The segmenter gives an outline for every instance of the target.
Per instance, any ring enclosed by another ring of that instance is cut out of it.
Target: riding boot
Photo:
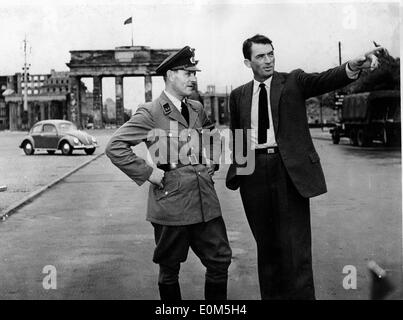
[[[159,289],[161,301],[177,301],[182,300],[181,295],[179,282],[172,284],[157,284],[159,285]]]
[[[227,300],[227,282],[222,282],[216,283],[208,281],[206,281],[205,284],[205,300]]]

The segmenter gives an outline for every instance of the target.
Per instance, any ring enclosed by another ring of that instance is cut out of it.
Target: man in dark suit
[[[312,266],[310,213],[309,198],[322,194],[327,191],[319,156],[315,150],[308,127],[305,104],[307,98],[325,93],[344,86],[358,78],[361,68],[375,68],[379,65],[375,54],[384,48],[377,48],[340,66],[321,73],[306,73],[300,69],[287,73],[274,72],[274,52],[271,40],[261,35],[256,35],[243,43],[244,64],[253,71],[254,79],[232,91],[230,96],[231,130],[235,138],[237,129],[241,130],[243,139],[234,139],[233,150],[233,161],[227,174],[226,183],[227,187],[233,190],[239,188],[247,219],[257,244],[259,282],[262,299],[315,299]],[[246,167],[254,166],[254,171],[247,175],[237,159],[242,159],[244,154],[251,154]]]

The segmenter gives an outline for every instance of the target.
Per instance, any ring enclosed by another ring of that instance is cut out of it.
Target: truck
[[[349,138],[352,145],[363,147],[369,146],[375,141],[379,141],[387,146],[400,144],[401,138],[401,118],[400,114],[401,108],[400,91],[396,90],[381,90],[375,91],[350,94],[343,97],[342,107],[340,120],[330,131],[333,143],[338,145],[340,138],[345,137]]]

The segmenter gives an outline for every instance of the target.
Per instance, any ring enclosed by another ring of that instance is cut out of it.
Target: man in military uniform
[[[231,252],[218,198],[215,191],[212,176],[216,168],[207,158],[202,156],[203,143],[203,130],[209,132],[212,126],[200,102],[188,99],[192,92],[196,81],[197,63],[194,59],[194,50],[187,46],[170,56],[161,63],[156,70],[157,74],[164,75],[165,88],[160,97],[153,101],[140,106],[132,118],[116,131],[106,147],[106,153],[113,163],[140,186],[147,180],[151,183],[149,190],[147,218],[153,225],[156,246],[152,260],[160,266],[158,282],[161,300],[181,300],[179,281],[180,263],[185,261],[190,246],[206,268],[205,281],[205,298],[209,300],[226,299],[228,270],[231,260]],[[150,164],[135,154],[130,147],[145,142],[156,165]]]

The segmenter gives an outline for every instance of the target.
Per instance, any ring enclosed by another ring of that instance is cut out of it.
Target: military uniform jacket
[[[306,198],[317,196],[327,191],[325,180],[319,156],[314,147],[309,130],[306,113],[305,100],[310,97],[319,95],[344,86],[355,80],[349,79],[345,71],[346,64],[340,66],[321,73],[306,73],[300,69],[295,70],[290,73],[282,73],[274,72],[270,90],[270,101],[276,140],[281,157],[289,175],[299,193]],[[230,125],[232,132],[236,129],[243,129],[243,150],[237,150],[233,147],[235,153],[242,152],[246,155],[247,141],[246,130],[251,128],[251,109],[253,85],[252,81],[233,90],[230,95],[230,109],[231,121]],[[229,189],[236,190],[240,185],[243,176],[237,174],[238,165],[234,162],[229,168],[226,179],[226,184]]]
[[[154,148],[158,140],[160,152],[156,152],[159,163],[169,163],[173,159],[178,158],[179,154],[172,154],[180,151],[185,144],[189,144],[189,139],[184,141],[183,136],[187,129],[193,129],[192,134],[201,132],[203,128],[212,126],[200,102],[188,99],[189,119],[189,125],[178,110],[163,92],[160,97],[152,102],[140,106],[130,120],[117,130],[108,143],[106,150],[106,154],[115,165],[139,185],[143,184],[150,176],[153,170],[152,166],[133,152],[131,147],[145,141],[149,151]],[[214,182],[205,165],[201,164],[184,166],[164,173],[164,188],[151,184],[149,190],[147,216],[148,221],[164,225],[188,225],[210,220],[221,216],[221,210],[214,186]]]

